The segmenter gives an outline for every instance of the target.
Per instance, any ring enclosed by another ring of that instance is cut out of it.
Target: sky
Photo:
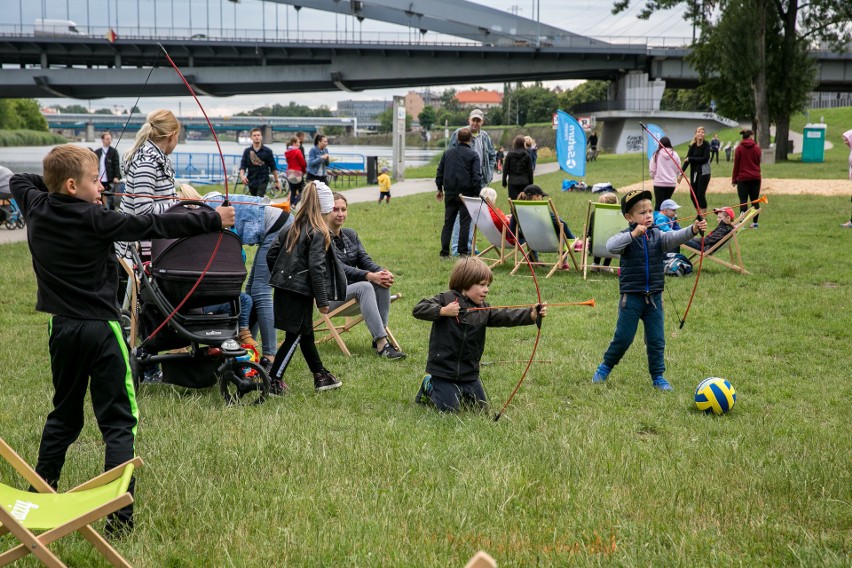
[[[240,0],[239,4],[222,0],[3,0],[5,9],[0,12],[0,33],[30,28],[37,18],[72,20],[82,29],[101,34],[110,27],[120,35],[152,34],[156,25],[157,34],[187,36],[200,32],[214,38],[221,31],[226,34],[263,36],[263,26],[270,35],[296,29],[297,17],[293,7],[259,0]],[[658,13],[645,22],[635,17],[645,0],[633,0],[628,11],[617,15],[611,15],[612,0],[472,0],[495,9],[514,12],[520,16],[535,19],[538,5],[542,22],[573,32],[603,40],[646,39],[654,44],[664,38],[691,38],[693,28],[684,20],[681,9]],[[222,116],[277,103],[286,105],[290,101],[315,108],[324,105],[334,109],[339,99],[389,99],[395,95],[403,95],[408,89],[363,91],[359,93],[334,92],[270,95],[244,95],[229,97],[199,97],[208,114]],[[336,33],[353,37],[356,30],[365,36],[379,33],[386,37],[408,38],[408,28],[370,20],[359,24],[354,17],[326,13],[304,8],[298,15],[299,28],[306,33],[321,33],[327,38]],[[138,102],[142,113],[164,107],[191,117],[200,113],[194,103],[186,97],[147,97]],[[94,108],[130,109],[136,98],[106,98],[89,101],[69,99],[40,99],[43,105],[79,103]],[[452,86],[458,90],[479,86],[501,90],[503,83]],[[558,85],[565,89],[577,85],[577,81],[547,82],[550,87]]]

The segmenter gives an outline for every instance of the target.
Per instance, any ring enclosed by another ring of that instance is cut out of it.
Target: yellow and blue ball
[[[718,415],[723,414],[731,410],[736,402],[736,392],[730,382],[725,379],[716,377],[711,377],[704,380],[697,386],[694,397],[695,402],[698,409],[708,413],[712,412]]]

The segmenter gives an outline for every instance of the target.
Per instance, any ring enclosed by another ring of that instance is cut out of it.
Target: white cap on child
[[[331,212],[334,206],[334,199],[332,190],[324,183],[320,181],[314,181],[320,205],[321,214],[325,215]]]

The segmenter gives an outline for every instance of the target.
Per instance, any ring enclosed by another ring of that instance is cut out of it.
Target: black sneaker
[[[406,357],[406,354],[397,349],[388,341],[382,349],[381,351],[377,351],[377,356],[384,357],[390,359],[401,359]]]
[[[277,396],[284,396],[289,394],[289,388],[287,384],[281,379],[270,379],[270,395]]]
[[[343,384],[327,370],[324,369],[314,374],[315,391],[317,392],[339,388]]]

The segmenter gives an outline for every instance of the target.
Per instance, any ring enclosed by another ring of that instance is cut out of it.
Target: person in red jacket
[[[753,139],[753,131],[745,128],[741,133],[743,140],[736,148],[732,175],[732,184],[736,186],[740,203],[741,213],[747,210],[749,201],[757,208],[761,207],[756,201],[759,197],[761,185],[761,159],[762,153],[760,148]],[[755,215],[751,228],[757,229],[759,215]]]
[[[307,165],[303,151],[298,137],[293,136],[288,142],[288,148],[285,153],[285,157],[287,164],[286,176],[290,189],[290,201],[291,211],[300,202],[301,192],[305,185],[305,177],[307,169]]]

